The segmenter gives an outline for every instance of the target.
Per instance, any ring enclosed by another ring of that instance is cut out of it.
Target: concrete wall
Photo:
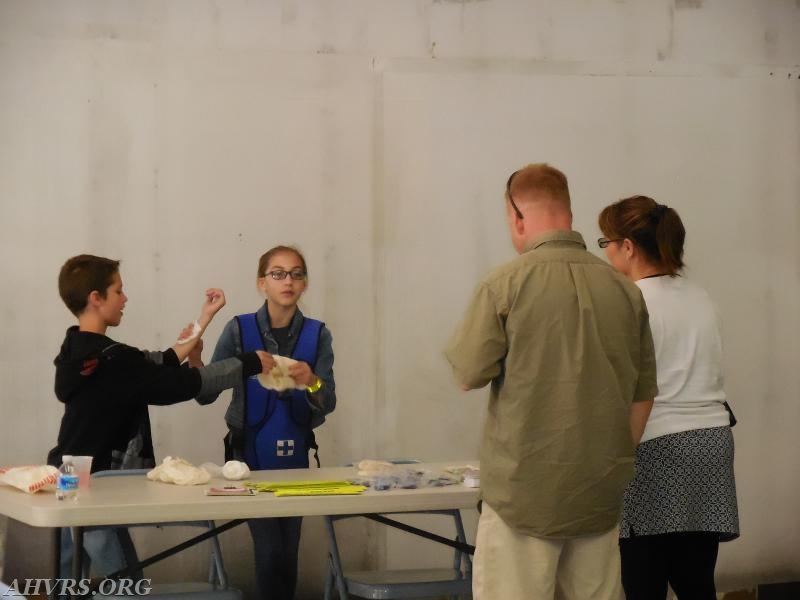
[[[52,396],[53,358],[71,318],[56,295],[56,272],[67,257],[84,251],[119,258],[129,302],[123,324],[111,336],[141,347],[165,348],[196,314],[206,286],[224,287],[229,304],[206,334],[208,355],[226,319],[259,306],[254,277],[258,255],[276,243],[296,243],[305,251],[312,276],[302,309],[326,321],[334,336],[339,407],[318,435],[324,463],[331,465],[381,455],[453,460],[476,456],[488,392],[456,392],[440,352],[480,275],[514,255],[505,230],[502,193],[507,174],[528,162],[549,161],[569,174],[577,227],[589,241],[597,237],[596,215],[603,206],[625,195],[643,192],[677,208],[688,227],[687,274],[709,287],[725,322],[727,390],[741,424],[735,429],[742,538],[722,547],[718,571],[721,587],[800,576],[800,454],[798,450],[798,202],[800,190],[800,2],[785,0],[597,0],[477,0],[85,1],[1,0],[0,10],[0,270],[6,295],[0,306],[0,464],[41,462],[55,439],[62,409]],[[225,398],[207,408],[189,404],[152,410],[157,454],[220,462]],[[407,565],[433,561],[436,551],[380,530],[352,526],[348,561]],[[303,541],[302,594],[311,595],[321,587],[325,549],[319,521],[307,519]],[[245,530],[224,536],[229,568],[238,587],[250,589],[249,545]],[[197,551],[169,570],[203,573],[202,558]]]

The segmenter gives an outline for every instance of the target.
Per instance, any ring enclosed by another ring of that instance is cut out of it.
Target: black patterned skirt
[[[731,430],[728,426],[693,430],[658,437],[639,444],[636,453],[636,476],[625,491],[620,529],[620,538],[678,532],[719,532],[720,541],[728,541],[739,537],[739,521],[733,463],[734,444]]]

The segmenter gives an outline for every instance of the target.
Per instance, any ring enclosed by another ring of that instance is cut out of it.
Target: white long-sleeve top
[[[656,398],[641,441],[645,441],[661,436],[691,430],[729,425],[729,417],[723,403],[727,399],[723,388],[722,349],[719,319],[714,305],[704,289],[682,277],[659,276],[636,281],[646,301],[655,349],[658,387],[659,392]]]

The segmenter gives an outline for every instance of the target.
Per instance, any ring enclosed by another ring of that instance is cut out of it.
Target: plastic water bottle
[[[78,496],[78,491],[79,477],[74,468],[71,455],[64,455],[62,458],[62,464],[59,469],[59,474],[57,480],[56,493],[56,497],[59,501],[68,500],[76,500]]]

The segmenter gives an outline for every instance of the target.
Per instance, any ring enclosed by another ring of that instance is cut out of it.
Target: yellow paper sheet
[[[297,489],[329,488],[347,486],[351,486],[350,482],[343,480],[308,480],[304,481],[261,482],[245,482],[246,486],[257,490],[260,492],[275,492],[286,488]]]
[[[274,492],[275,497],[294,496],[310,496],[333,495],[356,495],[361,493],[368,488],[364,486],[352,485],[343,485],[345,486],[319,487],[282,488]]]

